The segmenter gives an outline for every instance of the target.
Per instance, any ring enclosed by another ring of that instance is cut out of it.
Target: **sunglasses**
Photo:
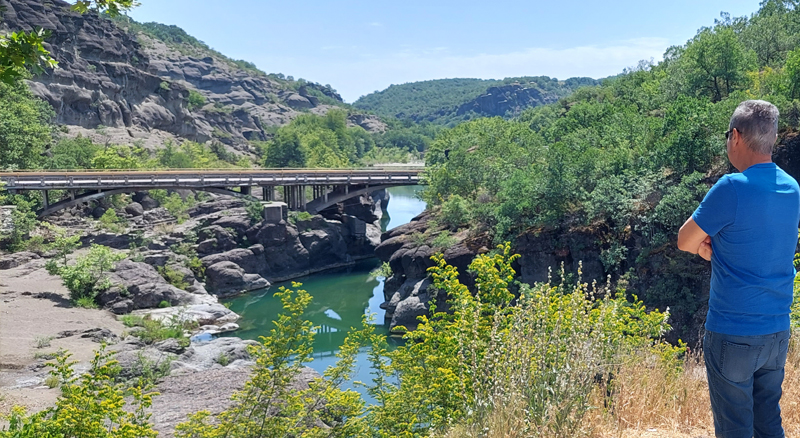
[[[727,141],[729,139],[730,135],[733,131],[735,129],[741,134],[741,131],[737,128],[732,128],[728,130],[724,133],[724,135]]]

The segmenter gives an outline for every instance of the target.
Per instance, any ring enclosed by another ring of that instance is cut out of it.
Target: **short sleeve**
[[[735,189],[729,177],[723,177],[710,189],[701,203],[691,217],[701,229],[710,236],[714,236],[718,233],[725,227],[734,223],[736,216],[737,205],[738,203]]]

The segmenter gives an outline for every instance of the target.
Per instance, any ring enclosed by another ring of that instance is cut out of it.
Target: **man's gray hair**
[[[731,118],[729,128],[736,128],[739,132],[747,146],[755,152],[766,155],[771,155],[773,146],[777,136],[779,112],[776,106],[766,101],[760,100],[748,100],[739,104],[735,110]]]

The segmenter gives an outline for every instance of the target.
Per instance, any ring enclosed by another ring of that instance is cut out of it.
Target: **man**
[[[779,403],[790,334],[790,308],[792,301],[795,270],[792,263],[797,241],[800,218],[800,189],[797,182],[772,162],[771,155],[777,136],[778,109],[770,103],[758,100],[744,101],[734,111],[726,136],[726,146],[729,162],[741,172],[723,176],[710,190],[700,205],[680,229],[678,236],[678,248],[711,261],[712,270],[709,303],[703,345],[716,437],[783,437]]]

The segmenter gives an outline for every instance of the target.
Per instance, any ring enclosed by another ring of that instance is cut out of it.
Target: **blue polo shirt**
[[[800,188],[794,179],[773,163],[760,163],[747,168],[744,172],[725,175],[713,186],[692,216],[699,227],[711,237],[712,246],[710,294],[706,326],[708,330],[726,334],[747,336],[769,334],[790,329],[790,308],[793,298],[793,280],[796,273],[792,262],[798,240],[798,224],[800,220]]]

